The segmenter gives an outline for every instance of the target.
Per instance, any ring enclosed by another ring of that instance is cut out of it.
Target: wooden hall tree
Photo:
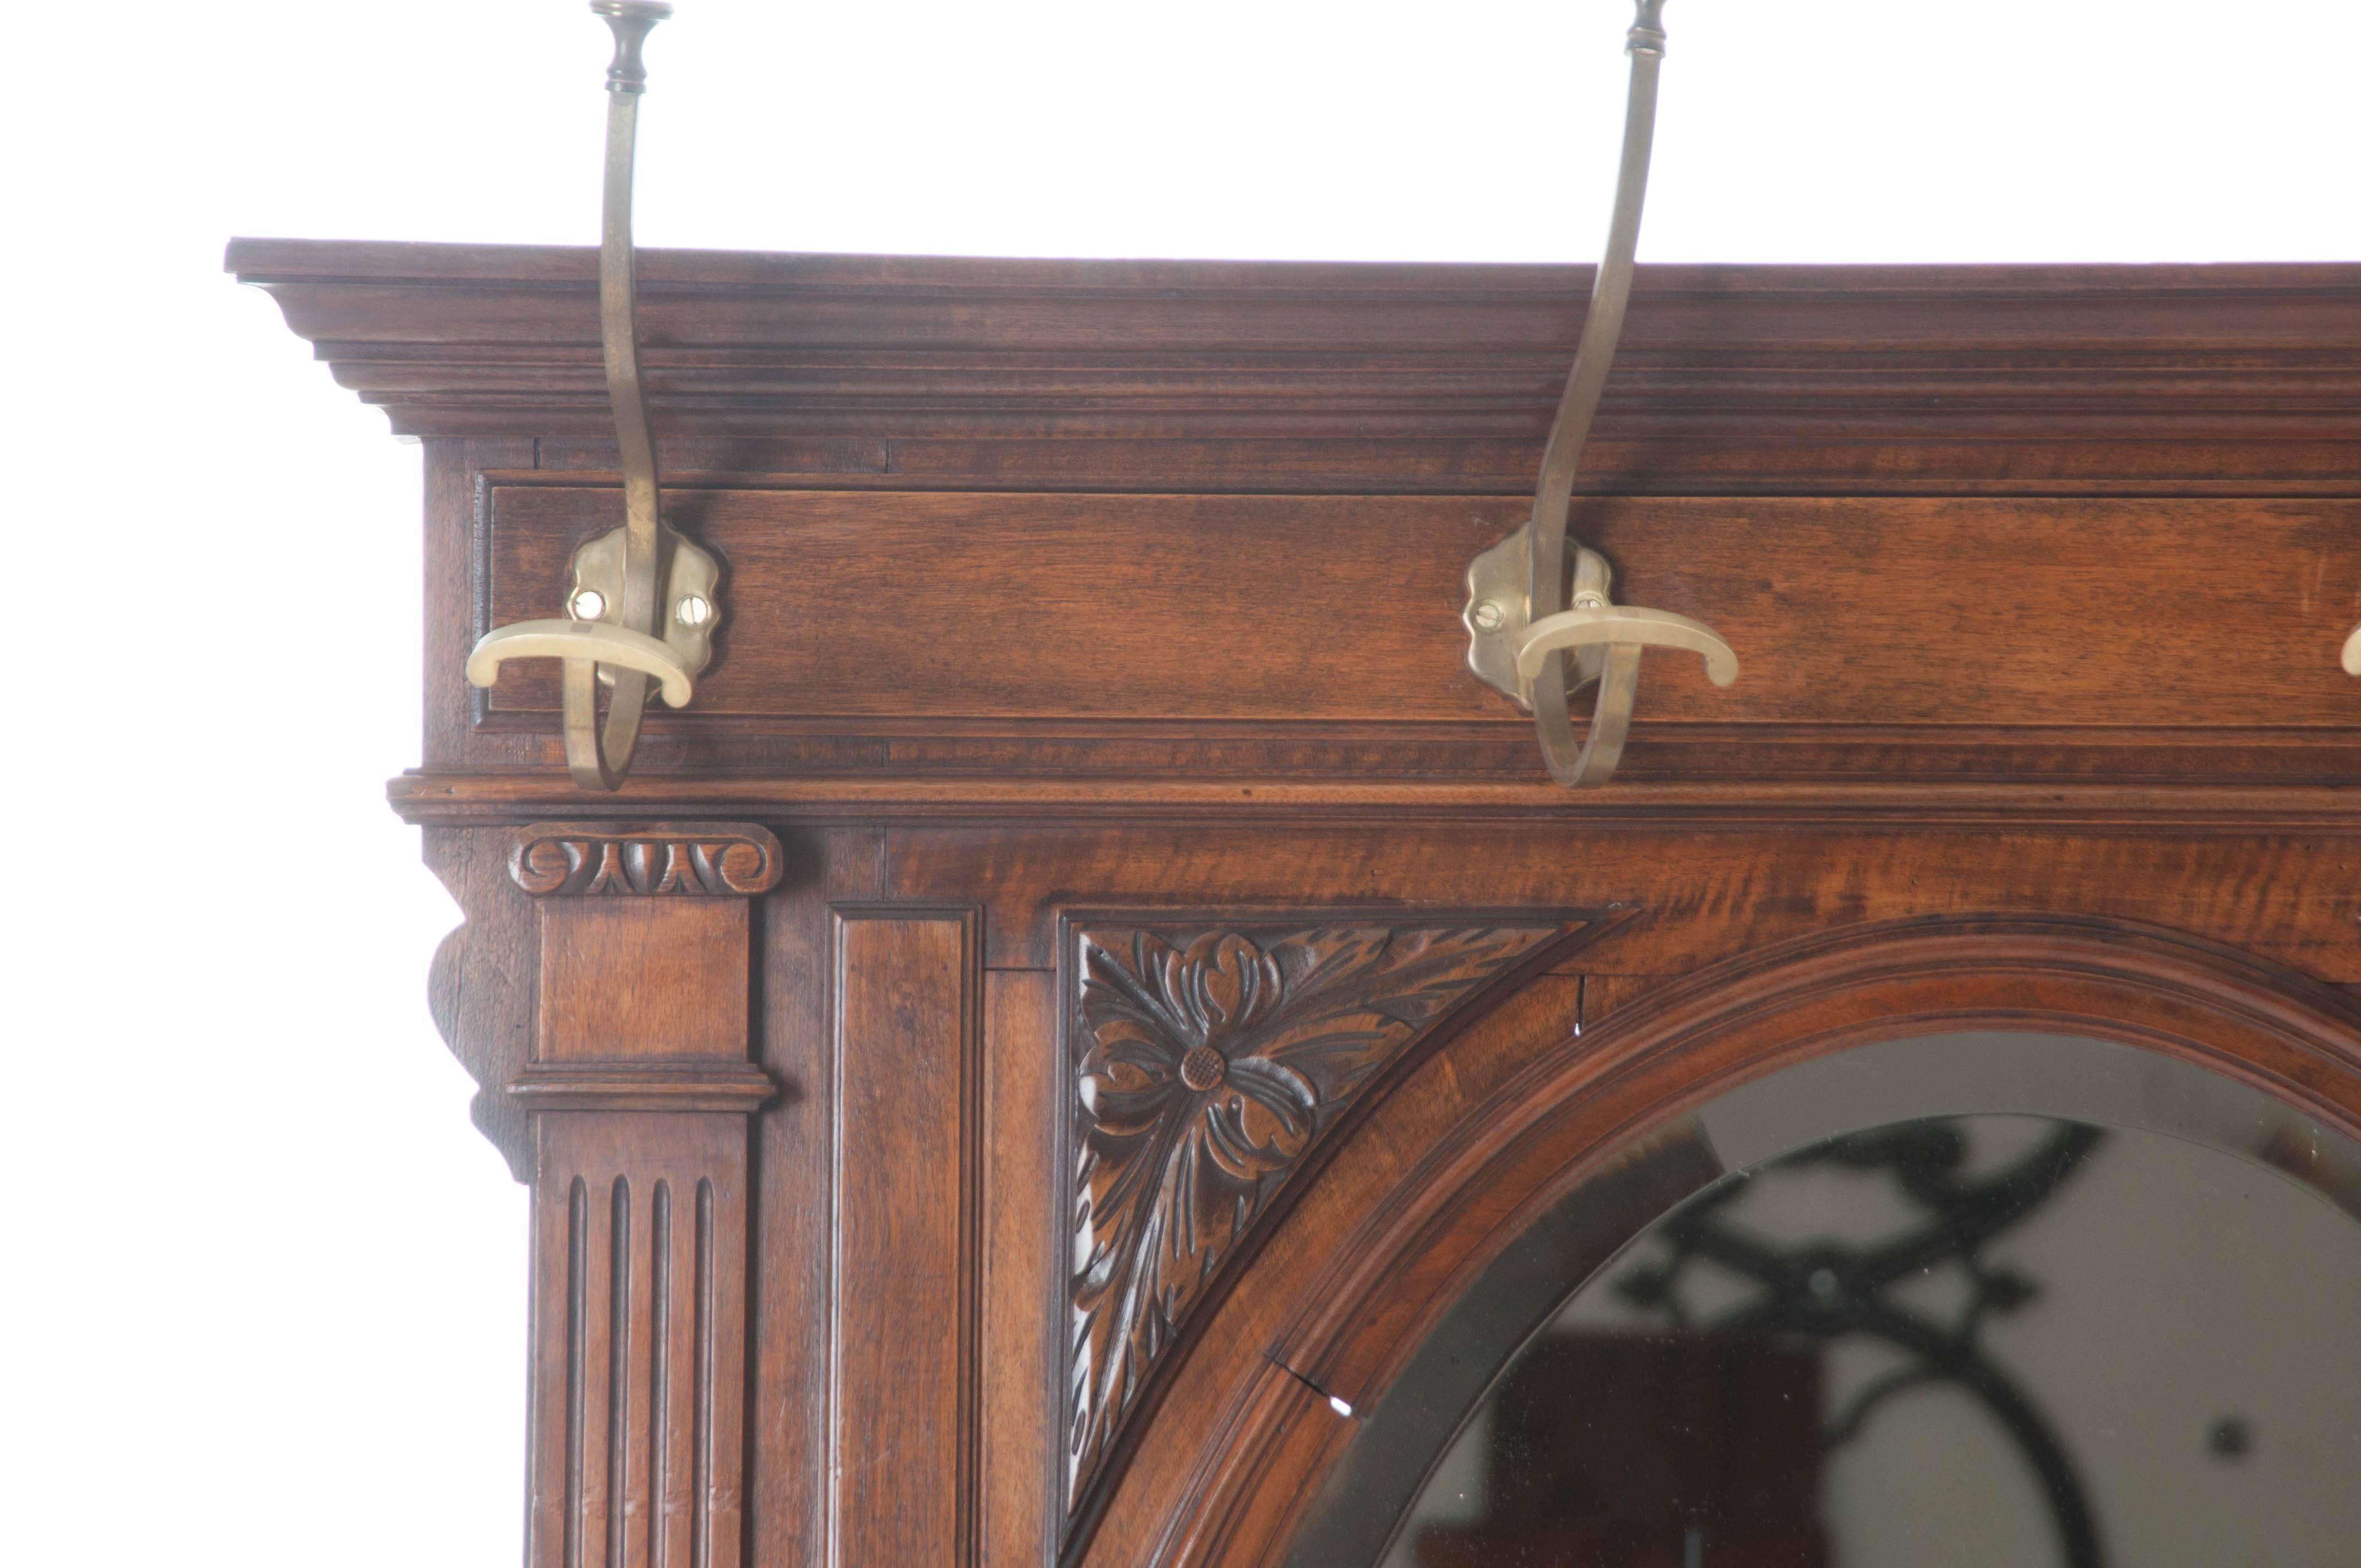
[[[1573,519],[1634,598],[1709,620],[1747,663],[1727,690],[1686,661],[1650,662],[1617,780],[1576,795],[1547,783],[1527,719],[1466,667],[1466,568],[1525,519],[1543,433],[1588,295],[1585,269],[972,261],[651,252],[641,258],[642,330],[668,521],[719,559],[724,620],[689,708],[656,711],[620,793],[583,793],[566,777],[554,669],[521,663],[486,693],[462,674],[482,632],[557,610],[572,552],[623,519],[588,251],[241,240],[229,258],[357,391],[427,444],[425,736],[391,796],[467,913],[432,975],[437,1022],[479,1086],[476,1119],[534,1192],[532,1563],[1280,1563],[1420,1345],[1538,1213],[1599,1181],[1708,1097],[1794,1062],[1895,1036],[1984,1026],[2100,1036],[2237,1080],[2339,1135],[2361,1137],[2360,686],[2336,663],[2361,605],[2361,266],[1643,269]]]

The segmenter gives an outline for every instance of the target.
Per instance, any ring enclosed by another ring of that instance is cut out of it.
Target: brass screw
[[[570,607],[576,618],[585,621],[597,621],[602,617],[607,604],[602,595],[594,589],[583,589],[575,596]]]
[[[1506,622],[1506,612],[1497,601],[1487,599],[1477,604],[1472,612],[1472,622],[1477,630],[1487,632],[1498,631]]]
[[[710,620],[712,608],[708,600],[699,595],[690,594],[683,597],[676,604],[675,613],[675,619],[682,626],[693,629],[705,625]]]

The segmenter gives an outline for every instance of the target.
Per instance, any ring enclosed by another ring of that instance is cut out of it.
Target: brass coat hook
[[[672,14],[663,0],[592,0],[591,10],[607,20],[617,45],[605,82],[609,96],[600,261],[600,323],[608,386],[617,430],[626,499],[626,524],[576,551],[566,618],[524,621],[496,629],[478,640],[466,663],[467,680],[489,687],[508,659],[552,657],[564,661],[563,711],[568,768],[580,788],[611,792],[620,787],[635,751],[652,679],[669,707],[686,707],[693,696],[692,678],[708,665],[720,613],[715,558],[664,524],[661,513],[655,451],[639,365],[631,212],[637,109],[647,81],[641,49],[652,28]],[[597,719],[598,687],[611,687],[603,737]]]
[[[1470,637],[1469,665],[1478,676],[1532,711],[1551,777],[1567,787],[1597,787],[1611,779],[1628,734],[1642,648],[1652,645],[1686,649],[1704,655],[1709,679],[1724,686],[1736,680],[1739,661],[1728,643],[1703,623],[1670,612],[1615,606],[1609,595],[1611,574],[1603,557],[1577,545],[1572,576],[1573,606],[1567,607],[1566,528],[1575,474],[1620,334],[1629,295],[1651,153],[1658,74],[1666,38],[1660,23],[1664,0],[1637,0],[1637,16],[1626,39],[1631,66],[1624,139],[1610,231],[1573,364],[1546,445],[1529,523],[1470,564],[1464,620]],[[1569,696],[1594,683],[1598,689],[1590,725],[1578,751],[1574,741]]]

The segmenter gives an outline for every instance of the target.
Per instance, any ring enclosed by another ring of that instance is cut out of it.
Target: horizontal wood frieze
[[[700,752],[760,766],[763,744],[852,725],[847,771],[1023,773],[1124,765],[1120,731],[1087,750],[1067,743],[1067,726],[1128,725],[1217,743],[1250,725],[1256,742],[1277,740],[1330,775],[1535,778],[1525,721],[1466,670],[1462,576],[1470,556],[1516,526],[1522,503],[1467,497],[1185,497],[679,491],[670,515],[726,561],[732,625],[694,708],[653,734],[643,774]],[[2314,784],[2351,779],[2361,758],[2361,690],[2335,666],[2335,650],[2361,609],[2361,500],[1622,499],[1579,508],[1578,530],[1617,565],[1619,599],[1697,615],[1730,640],[1745,666],[1736,686],[1711,688],[1693,660],[1660,653],[1646,663],[1631,778],[2075,776]],[[491,623],[540,614],[574,544],[614,523],[616,497],[574,487],[496,487],[489,559]],[[554,674],[523,668],[491,693],[489,719],[555,745]],[[1186,758],[1174,761],[1196,779],[1222,767],[1218,757]]]

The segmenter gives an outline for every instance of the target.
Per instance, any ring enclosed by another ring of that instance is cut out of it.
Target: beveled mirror
[[[1723,1092],[1641,1142],[1529,1226],[1462,1297],[1375,1406],[1297,1539],[1294,1564],[1381,1563],[1386,1568],[1802,1568],[1866,1564],[2333,1564],[2361,1532],[2361,1147],[2262,1091],[2183,1060],[2092,1037],[1987,1031],[1898,1039],[1806,1061]]]

